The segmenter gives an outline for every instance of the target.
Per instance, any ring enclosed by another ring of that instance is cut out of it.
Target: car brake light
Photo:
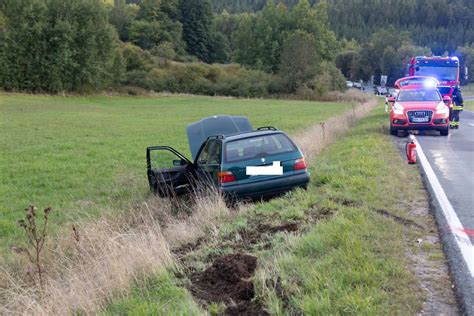
[[[307,167],[304,157],[298,159],[296,159],[294,164],[293,169],[294,171],[306,169]]]
[[[231,171],[222,171],[224,172],[219,172],[218,175],[219,183],[225,183],[232,182],[236,181],[236,178]]]

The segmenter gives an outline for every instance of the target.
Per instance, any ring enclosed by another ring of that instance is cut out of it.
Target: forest
[[[8,91],[24,91],[52,93],[109,90],[139,93],[146,91],[251,97],[297,95],[321,96],[329,91],[345,89],[345,79],[368,80],[372,75],[376,80],[383,74],[389,75],[389,84],[404,74],[406,62],[410,56],[422,54],[455,54],[460,56],[463,64],[474,70],[474,10],[468,10],[468,0],[404,1],[359,0],[349,1],[336,0],[315,2],[306,0],[267,1],[193,0],[2,0],[0,5],[0,89]]]
[[[391,25],[399,31],[409,31],[416,45],[430,47],[433,52],[439,55],[447,51],[451,53],[455,51],[458,46],[474,42],[474,3],[470,0],[392,0],[388,1],[380,0],[328,0],[328,7],[329,19],[331,28],[339,38],[354,39],[360,42],[364,41],[372,34]],[[213,0],[213,9],[220,13],[225,10],[231,13],[256,12],[262,10],[268,0]],[[299,0],[281,0],[280,2],[291,8],[297,4]],[[318,3],[318,0],[309,0],[310,4]]]

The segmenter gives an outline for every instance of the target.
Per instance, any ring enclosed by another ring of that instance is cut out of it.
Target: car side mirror
[[[394,103],[396,101],[395,98],[396,97],[389,97],[388,100],[389,103]]]
[[[447,104],[451,103],[451,97],[447,96],[445,96],[443,97],[443,101],[446,105]]]
[[[173,160],[173,165],[176,166],[183,166],[187,164],[186,161],[182,160]]]

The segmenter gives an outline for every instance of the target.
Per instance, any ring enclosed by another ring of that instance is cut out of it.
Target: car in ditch
[[[283,132],[271,126],[254,129],[246,117],[232,116],[213,116],[201,120],[188,126],[187,133],[192,160],[170,146],[160,146],[148,147],[146,151],[148,180],[150,189],[164,196],[172,196],[177,195],[195,190],[197,186],[210,185],[218,189],[228,199],[264,198],[276,195],[298,187],[306,188],[310,177],[304,157],[301,151],[293,141]]]
[[[443,137],[449,135],[449,111],[450,97],[443,98],[435,85],[421,87],[417,85],[410,85],[405,87],[401,87],[396,97],[392,97],[387,100],[391,103],[390,116],[390,133],[397,136],[399,131],[418,130],[438,130]]]

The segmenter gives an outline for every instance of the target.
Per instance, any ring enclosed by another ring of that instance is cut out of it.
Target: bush
[[[186,93],[204,95],[217,95],[241,97],[261,97],[270,95],[270,87],[276,91],[278,86],[273,82],[278,81],[278,77],[259,71],[245,69],[237,65],[212,65],[201,63],[182,63],[169,61],[148,71],[143,69],[143,67],[133,67],[138,69],[127,72],[124,84],[129,85],[135,85],[141,88],[158,92]]]
[[[203,95],[215,95],[239,97],[263,97],[277,95],[284,95],[288,93],[286,85],[286,78],[256,70],[248,69],[235,64],[225,65],[201,63],[197,62],[185,63],[167,60],[153,64],[152,58],[148,53],[137,47],[126,43],[122,48],[123,59],[127,70],[123,84],[157,92],[185,93]],[[321,63],[318,69],[318,75],[298,89],[297,94],[308,99],[312,95],[322,95],[333,90],[345,90],[345,79],[340,72],[332,63]]]
[[[346,80],[340,71],[334,64],[327,62],[322,62],[318,68],[318,74],[308,83],[308,87],[315,91],[317,95],[321,96],[331,91],[342,91],[346,90]]]
[[[143,50],[140,47],[127,43],[120,47],[121,54],[123,57],[126,72],[135,71],[149,71],[152,66],[152,59],[149,53]]]

